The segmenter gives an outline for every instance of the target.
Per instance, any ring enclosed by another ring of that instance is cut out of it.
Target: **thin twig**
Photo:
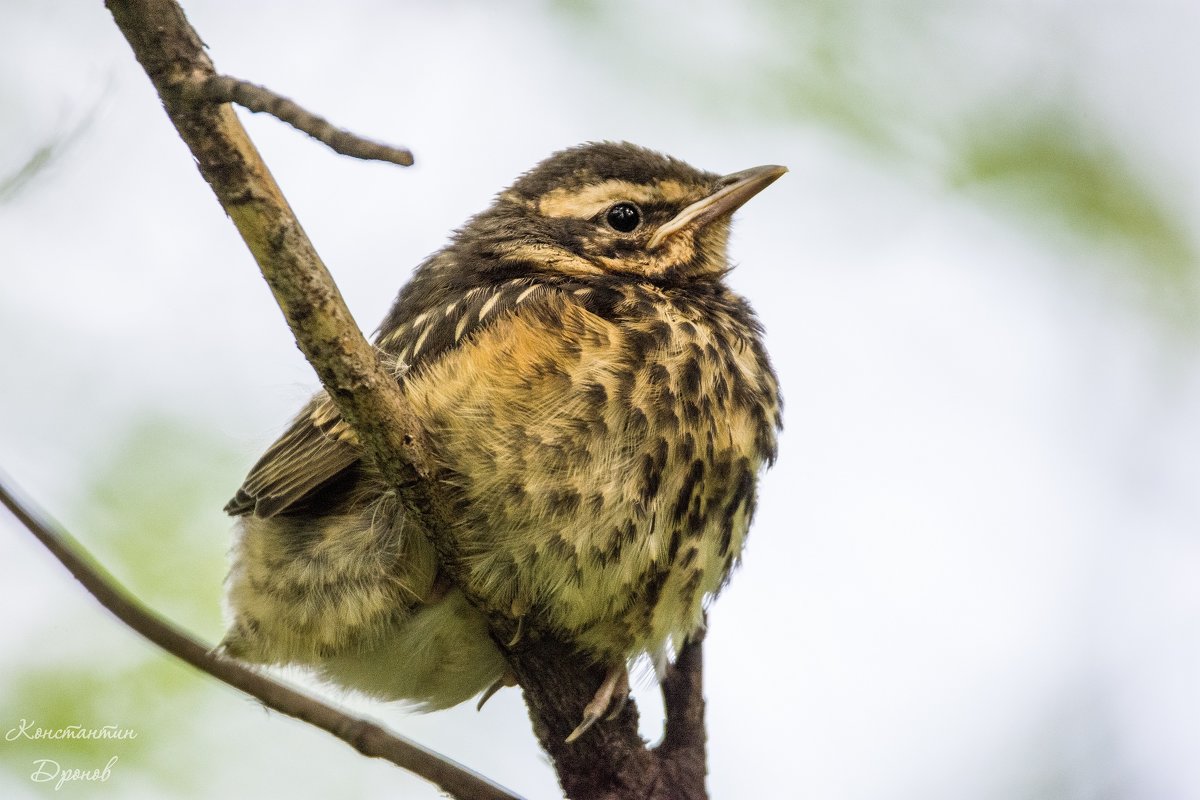
[[[191,103],[234,103],[254,112],[267,113],[325,144],[338,153],[360,159],[385,161],[403,166],[412,166],[413,156],[410,150],[370,140],[346,130],[337,128],[324,118],[309,111],[290,99],[274,92],[268,88],[226,75],[213,75],[200,78],[185,78],[178,86],[181,100]]]
[[[0,501],[67,569],[99,603],[136,632],[173,655],[231,686],[253,696],[271,708],[324,729],[365,755],[384,759],[438,785],[444,791],[461,799],[519,800],[518,796],[448,758],[392,732],[369,720],[353,716],[228,659],[218,656],[208,647],[136,601],[67,533],[26,502],[18,500],[15,492],[0,479]]]

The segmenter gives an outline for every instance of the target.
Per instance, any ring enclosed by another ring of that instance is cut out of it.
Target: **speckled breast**
[[[596,655],[626,657],[678,643],[701,623],[703,599],[719,590],[739,556],[753,510],[758,469],[773,458],[780,411],[776,381],[759,338],[759,329],[744,301],[723,290],[697,294],[632,284],[598,304],[587,287],[568,292],[547,289],[466,346],[469,368],[435,365],[409,380],[406,391],[429,427],[462,513],[453,536],[460,577],[490,610],[561,630]]]

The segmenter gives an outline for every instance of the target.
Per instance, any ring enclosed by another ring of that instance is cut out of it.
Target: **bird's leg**
[[[508,670],[485,690],[477,704],[477,711],[480,711],[488,700],[502,688],[511,687],[517,685],[517,680],[515,674],[510,670]]]
[[[620,712],[628,698],[629,692],[629,681],[626,667],[623,662],[609,668],[603,681],[596,691],[591,701],[585,706],[582,721],[566,739],[566,743],[572,743],[584,733],[612,707],[611,720]]]

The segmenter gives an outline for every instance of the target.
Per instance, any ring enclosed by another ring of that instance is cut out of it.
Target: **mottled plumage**
[[[759,168],[724,178],[631,145],[603,143],[559,152],[525,175],[417,269],[382,325],[377,340],[427,432],[458,513],[446,538],[451,565],[442,565],[428,540],[361,455],[354,435],[322,391],[254,467],[226,510],[242,518],[228,590],[234,621],[223,645],[230,654],[256,662],[309,664],[334,680],[385,697],[445,708],[477,694],[506,674],[504,657],[488,632],[488,616],[518,620],[524,629],[552,629],[611,669],[578,734],[622,691],[625,664],[639,654],[668,655],[702,624],[703,603],[721,588],[740,555],[754,507],[757,475],[774,458],[780,409],[777,387],[752,310],[724,285],[729,214],[783,172],[782,167]],[[453,573],[475,605],[448,578]]]

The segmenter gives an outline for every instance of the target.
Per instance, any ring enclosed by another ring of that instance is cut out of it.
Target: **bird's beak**
[[[764,165],[727,175],[718,181],[717,190],[708,196],[686,207],[675,217],[656,231],[648,243],[648,249],[654,249],[673,234],[686,228],[699,228],[717,219],[731,214],[742,205],[788,171],[786,167],[777,165]]]

